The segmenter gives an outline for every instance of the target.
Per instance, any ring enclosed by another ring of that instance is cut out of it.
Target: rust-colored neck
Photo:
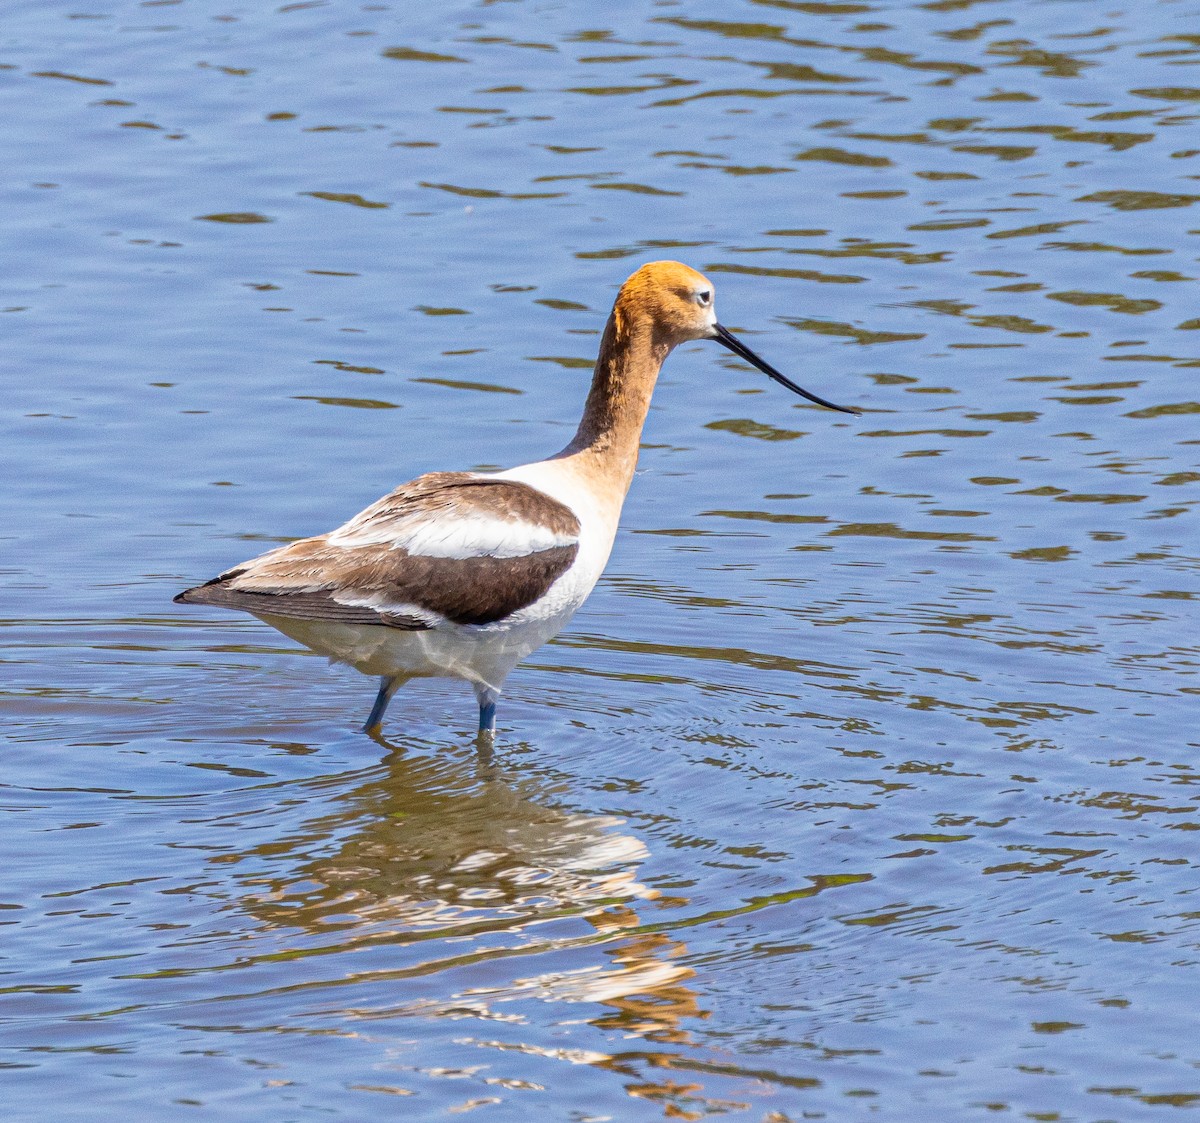
[[[576,435],[560,455],[576,457],[590,474],[599,476],[611,487],[619,486],[621,497],[627,492],[636,466],[641,435],[658,374],[674,343],[659,332],[650,316],[630,316],[618,305],[606,324],[590,390]]]

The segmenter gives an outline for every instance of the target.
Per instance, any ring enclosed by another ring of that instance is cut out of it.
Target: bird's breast
[[[577,610],[593,589],[606,566],[616,534],[624,494],[609,496],[584,475],[569,456],[515,467],[496,474],[498,478],[515,480],[537,489],[570,509],[579,522],[578,552],[571,567],[559,577],[539,602],[524,609],[520,615],[531,614],[568,618]]]

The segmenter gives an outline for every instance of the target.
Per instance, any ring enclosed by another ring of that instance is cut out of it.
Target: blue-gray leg
[[[380,732],[383,716],[392,697],[397,690],[406,680],[401,677],[391,678],[383,675],[380,680],[380,685],[378,693],[364,730],[367,734],[376,735]]]
[[[479,733],[495,734],[495,718],[499,691],[491,687],[480,684],[475,684],[475,691],[479,705]]]

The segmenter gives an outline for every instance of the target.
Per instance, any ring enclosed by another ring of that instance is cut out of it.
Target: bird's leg
[[[380,687],[367,722],[363,731],[374,736],[380,733],[383,716],[393,695],[406,680],[403,676],[394,677],[382,676],[380,680]]]
[[[486,735],[494,738],[496,706],[500,691],[483,683],[475,683],[474,687],[479,705],[479,732],[481,736]]]

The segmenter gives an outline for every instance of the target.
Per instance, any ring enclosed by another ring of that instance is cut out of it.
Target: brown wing
[[[232,586],[232,582],[247,572],[240,568],[229,571],[199,586],[183,591],[173,598],[175,603],[199,604],[240,610],[262,615],[276,615],[302,619],[320,619],[355,624],[380,624],[404,630],[426,630],[432,626],[429,622],[414,615],[382,612],[369,607],[337,602],[331,590],[289,591],[265,589],[240,589]]]
[[[330,534],[297,541],[242,564],[207,583],[179,594],[175,601],[239,609],[253,613],[421,630],[446,622],[481,625],[499,621],[539,599],[576,559],[580,523],[569,508],[534,488],[519,482],[454,473],[425,475],[394,491]]]

